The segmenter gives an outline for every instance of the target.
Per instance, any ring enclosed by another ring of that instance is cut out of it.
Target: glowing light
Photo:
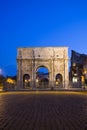
[[[73,62],[73,66],[76,66],[75,62],[74,64]]]
[[[77,83],[77,77],[73,77],[73,83]]]
[[[2,69],[0,67],[0,74],[2,74]]]
[[[38,83],[38,79],[36,79],[37,84]]]
[[[58,85],[58,81],[56,81],[56,85]]]
[[[8,83],[15,84],[15,81],[10,78],[9,78],[6,80]]]
[[[30,82],[31,80],[32,79],[27,80]]]
[[[84,68],[83,74],[87,74],[87,70],[85,69]]]
[[[85,80],[84,76],[81,76],[82,83],[86,82],[85,81]]]
[[[26,82],[27,82],[26,78],[25,81]]]

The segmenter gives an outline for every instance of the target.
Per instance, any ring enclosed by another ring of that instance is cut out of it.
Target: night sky
[[[0,67],[2,71],[0,71],[0,73],[4,73],[6,75],[15,75],[16,73],[16,67],[17,49],[18,47],[47,46],[68,46],[69,48],[69,58],[71,55],[71,50],[74,50],[80,53],[82,53],[87,54],[87,0],[36,0],[0,0]]]

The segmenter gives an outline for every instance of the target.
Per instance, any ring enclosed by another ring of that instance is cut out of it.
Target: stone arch
[[[48,87],[49,85],[49,70],[46,66],[42,65],[39,65],[36,69],[36,79],[37,87]],[[40,72],[40,69],[42,69],[42,72]]]
[[[56,86],[61,87],[63,86],[63,78],[62,74],[58,73],[58,75],[57,73],[55,78]]]
[[[27,73],[28,74],[30,75],[30,80],[31,88],[34,89],[36,88],[36,80],[39,81],[36,78],[36,71],[38,67],[43,66],[48,68],[49,72],[49,86],[50,88],[55,86],[55,81],[57,78],[55,76],[56,72],[60,72],[62,74],[63,78],[63,85],[66,89],[67,88],[68,82],[68,76],[69,78],[68,71],[69,73],[68,68],[68,47],[37,47],[27,48],[23,47],[25,48],[18,48],[17,63],[18,70],[17,73],[17,87],[19,88],[23,88],[23,75]]]
[[[40,64],[36,66],[36,70],[37,72],[38,68],[43,67],[47,68],[50,73],[50,68],[48,64]]]
[[[23,87],[26,88],[30,87],[30,79],[31,81],[30,76],[29,74],[24,74],[23,77]]]

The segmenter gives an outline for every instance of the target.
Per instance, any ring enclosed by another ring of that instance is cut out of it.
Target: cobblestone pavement
[[[87,95],[73,92],[44,92],[38,91],[40,92],[12,92],[0,93],[0,130],[87,130]]]

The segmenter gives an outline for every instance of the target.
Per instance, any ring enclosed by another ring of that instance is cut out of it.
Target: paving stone
[[[67,92],[69,93],[53,92],[43,92],[39,91],[38,93],[34,92],[20,92],[22,93],[17,92],[9,93],[10,92],[4,93],[0,93],[0,130],[87,130],[87,95],[85,94],[75,93]]]

